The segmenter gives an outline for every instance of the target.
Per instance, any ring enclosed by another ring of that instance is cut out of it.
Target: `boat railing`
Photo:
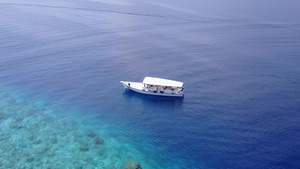
[[[183,88],[168,86],[160,86],[156,85],[144,84],[143,90],[146,91],[156,93],[174,94],[182,94],[183,92]]]

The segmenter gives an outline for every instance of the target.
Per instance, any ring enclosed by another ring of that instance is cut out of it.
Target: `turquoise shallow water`
[[[1,124],[0,141],[0,167],[3,168],[120,168],[127,162],[132,160],[137,161],[145,168],[182,168],[167,161],[159,163],[159,155],[154,154],[155,151],[149,151],[151,144],[139,139],[140,143],[132,145],[136,140],[117,127],[105,123],[98,119],[93,121],[91,115],[82,113],[75,110],[66,109],[61,106],[52,105],[40,100],[31,99],[27,96],[18,94],[10,90],[6,89],[2,86],[0,96],[0,120]],[[135,135],[137,138],[141,135]]]

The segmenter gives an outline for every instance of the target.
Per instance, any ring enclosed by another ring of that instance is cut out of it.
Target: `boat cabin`
[[[173,94],[183,94],[184,89],[183,87],[183,83],[178,81],[169,80],[165,79],[150,77],[145,77],[145,78],[143,81],[144,87],[144,91],[152,92],[156,93]]]

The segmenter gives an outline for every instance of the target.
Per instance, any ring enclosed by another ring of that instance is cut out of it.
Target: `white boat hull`
[[[160,96],[177,97],[183,97],[184,94],[182,93],[177,93],[179,94],[173,93],[168,93],[154,92],[146,89],[145,91],[144,84],[142,83],[136,82],[120,81],[125,89],[133,91],[139,93],[149,95]]]

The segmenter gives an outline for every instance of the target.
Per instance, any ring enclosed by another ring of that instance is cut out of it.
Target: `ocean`
[[[299,2],[292,0],[288,2],[281,0],[256,2],[231,0],[225,3],[215,0],[209,2],[190,0],[186,1],[108,0],[66,0],[62,1],[52,0],[38,1],[0,0],[0,168],[42,168],[125,169],[127,164],[136,162],[144,169],[279,169],[300,169],[300,37]],[[125,90],[119,81],[140,81],[146,76],[150,76],[176,80],[184,82],[185,92],[184,98],[175,98],[148,96]]]

